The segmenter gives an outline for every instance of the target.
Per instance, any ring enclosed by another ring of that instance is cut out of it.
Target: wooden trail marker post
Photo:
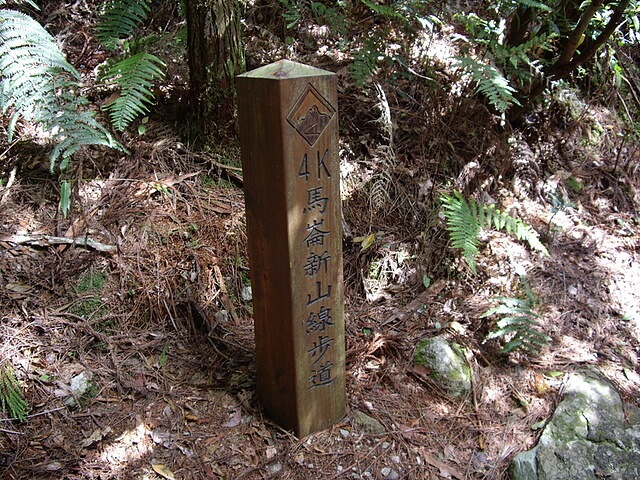
[[[329,427],[343,417],[345,410],[345,365],[341,211],[336,76],[330,72],[286,60],[282,60],[239,76],[237,80],[238,108],[245,194],[249,256],[253,294],[259,398],[266,414],[284,428],[293,430],[299,438]]]

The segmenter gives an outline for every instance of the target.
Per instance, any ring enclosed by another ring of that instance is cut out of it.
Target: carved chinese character
[[[324,231],[318,228],[324,224],[324,219],[321,219],[317,221],[314,220],[311,224],[308,224],[306,230],[309,232],[305,238],[304,241],[308,247],[315,246],[322,246],[324,243],[324,237],[330,233],[330,231]]]
[[[327,326],[332,326],[334,325],[333,321],[331,317],[331,308],[327,308],[323,306],[317,313],[311,312],[306,322],[307,329],[307,333],[316,332],[324,332]]]
[[[328,197],[323,197],[323,186],[318,187],[307,190],[307,206],[304,210],[304,214],[311,211],[319,210],[319,214],[324,214],[326,210],[329,199]]]
[[[330,298],[332,287],[332,285],[328,285],[326,293],[322,294],[322,282],[317,280],[316,285],[316,297],[312,299],[312,295],[307,293],[307,306],[312,305],[324,299]]]
[[[312,348],[308,350],[314,360],[312,365],[316,365],[324,356],[327,352],[334,340],[328,336],[324,336],[320,335],[316,341],[314,341]]]
[[[310,253],[308,257],[304,266],[305,276],[313,276],[317,275],[322,268],[326,274],[328,270],[328,260],[331,258],[327,251],[325,251],[319,255],[314,252]]]
[[[322,365],[318,368],[312,370],[312,374],[309,380],[311,383],[310,389],[315,387],[327,385],[331,384],[335,379],[331,377],[331,369],[333,366],[333,362],[328,361]]]

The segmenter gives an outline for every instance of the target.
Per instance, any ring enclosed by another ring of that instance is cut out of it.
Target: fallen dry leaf
[[[241,407],[239,406],[232,410],[231,418],[221,426],[228,428],[232,428],[240,424],[241,420]]]
[[[408,370],[422,380],[424,380],[428,381],[431,377],[430,378],[431,371],[427,366],[418,364],[419,365],[414,365]]]
[[[271,446],[269,448],[268,446],[265,452],[265,455],[267,459],[267,460],[271,460],[273,458],[277,455],[277,450],[275,447]]]
[[[175,477],[172,471],[164,465],[162,464],[152,464],[152,467],[155,472],[165,478],[169,480],[175,480]]]
[[[103,430],[99,428],[95,430],[90,436],[81,442],[80,446],[83,448],[87,448],[98,442],[102,440],[113,430],[108,426]]]

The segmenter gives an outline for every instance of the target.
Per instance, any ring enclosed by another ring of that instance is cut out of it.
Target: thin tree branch
[[[38,234],[17,234],[15,235],[9,235],[0,237],[0,242],[6,242],[20,244],[29,244],[41,246],[49,246],[62,244],[71,245],[78,245],[92,248],[100,252],[113,253],[117,251],[116,245],[107,245],[87,237],[61,237]]]
[[[594,56],[596,52],[611,36],[616,29],[621,24],[624,13],[629,4],[630,0],[620,0],[617,4],[607,24],[594,41],[590,42],[585,42],[584,47],[579,55],[576,56],[571,60],[563,64],[556,62],[545,71],[548,77],[554,79],[559,79],[571,73],[579,66],[587,62]]]
[[[562,65],[567,63],[571,60],[580,44],[581,40],[593,17],[604,2],[604,0],[594,0],[585,10],[581,16],[578,23],[567,40],[563,51],[555,63],[557,65]]]

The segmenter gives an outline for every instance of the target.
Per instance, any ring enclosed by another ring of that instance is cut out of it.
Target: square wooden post
[[[265,413],[284,428],[293,430],[299,437],[330,427],[344,416],[345,408],[345,361],[341,207],[336,76],[330,72],[286,60],[282,60],[239,76],[237,80],[238,108],[245,194],[249,256],[252,283],[257,357],[258,391]]]

